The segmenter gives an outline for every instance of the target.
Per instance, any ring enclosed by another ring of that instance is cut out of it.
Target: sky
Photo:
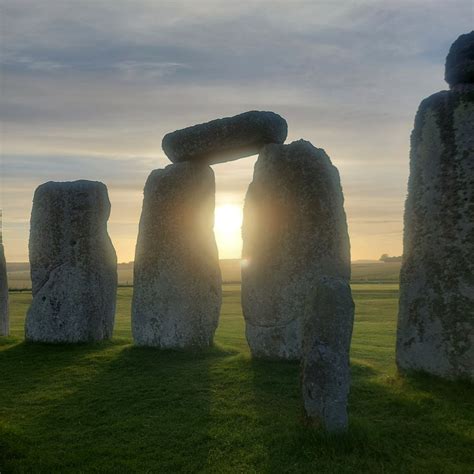
[[[160,147],[163,135],[176,129],[249,110],[271,110],[286,118],[289,128],[287,143],[303,138],[326,151],[341,174],[353,259],[376,259],[383,253],[402,254],[403,209],[408,177],[409,138],[418,104],[425,97],[448,87],[444,80],[444,60],[452,42],[461,34],[471,31],[474,23],[473,0],[354,1],[242,0],[237,2],[206,0],[70,0],[2,0],[0,4],[1,120],[0,206],[3,210],[3,240],[8,261],[27,261],[31,200],[36,187],[44,181],[86,179],[103,181],[108,187],[112,210],[108,228],[120,262],[133,260],[145,180],[152,170],[170,164]],[[216,176],[216,234],[221,258],[239,258],[241,245],[239,216],[257,156],[213,166]]]

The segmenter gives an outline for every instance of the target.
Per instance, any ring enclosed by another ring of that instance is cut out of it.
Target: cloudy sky
[[[133,259],[144,181],[151,170],[169,163],[160,146],[164,133],[193,124],[254,109],[275,111],[287,119],[289,126],[288,142],[302,137],[325,149],[341,172],[354,259],[378,258],[381,253],[401,254],[402,220],[408,168],[409,137],[419,100],[447,87],[443,80],[445,57],[451,43],[462,33],[472,30],[474,17],[472,0],[355,1],[285,0],[188,0],[184,1],[142,0],[1,0],[1,206],[3,210],[3,234],[7,257],[11,261],[27,261],[27,243],[32,194],[37,185],[49,180],[95,179],[107,183],[112,204],[109,228],[120,262]],[[214,166],[220,215],[227,209],[240,210],[256,157]],[[218,235],[221,257],[239,257],[238,224],[229,236]]]

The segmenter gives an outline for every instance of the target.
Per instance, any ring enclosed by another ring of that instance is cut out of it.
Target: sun
[[[240,206],[234,205],[223,205],[215,208],[215,219],[214,230],[217,232],[232,234],[236,231],[240,231],[242,223],[242,210]]]
[[[242,207],[237,205],[229,204],[216,207],[215,212],[214,232],[219,250],[219,254],[220,258],[240,258],[242,246],[241,229],[243,216]]]

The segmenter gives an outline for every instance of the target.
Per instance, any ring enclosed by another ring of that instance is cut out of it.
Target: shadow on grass
[[[55,400],[62,399],[64,395],[74,390],[78,381],[78,373],[87,371],[86,367],[92,364],[87,360],[88,356],[97,355],[115,346],[114,342],[89,345],[62,345],[36,344],[23,342],[19,343],[17,338],[7,338],[1,340],[0,363],[1,382],[0,387],[0,472],[6,472],[10,471],[5,467],[8,463],[17,462],[26,458],[31,444],[27,437],[23,436],[20,428],[22,424],[28,425],[44,412]]]
[[[8,386],[8,393],[4,394],[14,402],[18,397],[38,388],[43,389],[48,385],[57,383],[59,379],[71,378],[70,369],[79,368],[84,364],[89,365],[88,356],[100,357],[101,352],[113,350],[119,345],[115,342],[105,342],[94,344],[79,344],[75,345],[61,344],[46,344],[21,342],[12,345],[6,343],[1,346],[11,346],[0,350],[0,372],[2,376],[2,384],[0,384],[0,392]]]
[[[350,400],[351,429],[348,435],[332,437],[305,425],[301,406],[298,363],[256,361],[243,354],[217,346],[205,351],[193,353],[142,348],[113,342],[83,346],[59,346],[20,344],[0,352],[0,369],[4,378],[0,387],[0,445],[0,466],[2,472],[20,471],[37,472],[93,471],[98,472],[316,472],[408,472],[461,470],[469,465],[472,441],[466,434],[472,421],[472,407],[467,386],[418,377],[413,378],[387,377],[368,365],[356,364],[352,365],[353,383]]]
[[[260,418],[260,440],[266,440],[264,470],[270,472],[280,472],[282,465],[291,466],[290,472],[314,472],[315,467],[322,472],[413,472],[425,470],[432,472],[454,472],[457,468],[468,468],[472,462],[473,440],[468,434],[473,421],[472,385],[460,382],[447,382],[427,376],[418,376],[409,378],[385,377],[373,368],[362,364],[352,364],[352,385],[349,403],[350,431],[343,435],[330,435],[306,425],[300,395],[297,364],[256,361],[249,361],[249,368],[253,374],[253,389],[255,406]]]
[[[133,471],[154,470],[159,466],[160,471],[174,472],[178,471],[189,472],[200,470],[207,464],[211,397],[212,393],[209,378],[210,366],[220,359],[231,356],[233,352],[217,347],[198,352],[166,351],[107,343],[93,346],[54,346],[21,344],[7,351],[9,361],[17,363],[26,357],[35,359],[34,363],[28,363],[29,369],[16,374],[21,377],[35,375],[36,383],[23,385],[23,390],[34,390],[39,409],[27,420],[20,421],[21,429],[6,436],[3,448],[14,470],[30,470],[33,462],[36,473],[57,470]],[[63,380],[47,380],[58,371],[62,373]],[[28,407],[22,406],[23,412],[28,411]],[[18,435],[18,431],[23,433],[24,437]]]

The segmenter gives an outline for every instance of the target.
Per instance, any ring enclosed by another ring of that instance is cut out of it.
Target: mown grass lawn
[[[425,376],[402,378],[395,373],[394,351],[398,286],[394,284],[353,284],[357,307],[352,349],[353,385],[350,400],[350,433],[344,436],[330,437],[303,424],[299,392],[297,363],[259,362],[251,360],[245,339],[239,285],[225,285],[223,310],[214,348],[202,353],[163,352],[131,346],[130,334],[130,288],[119,289],[115,337],[112,342],[94,345],[56,346],[26,344],[22,342],[24,317],[31,297],[29,292],[11,292],[12,337],[0,339],[0,472],[200,472],[376,472],[458,472],[471,473],[474,468],[474,409],[472,384],[450,383]]]

